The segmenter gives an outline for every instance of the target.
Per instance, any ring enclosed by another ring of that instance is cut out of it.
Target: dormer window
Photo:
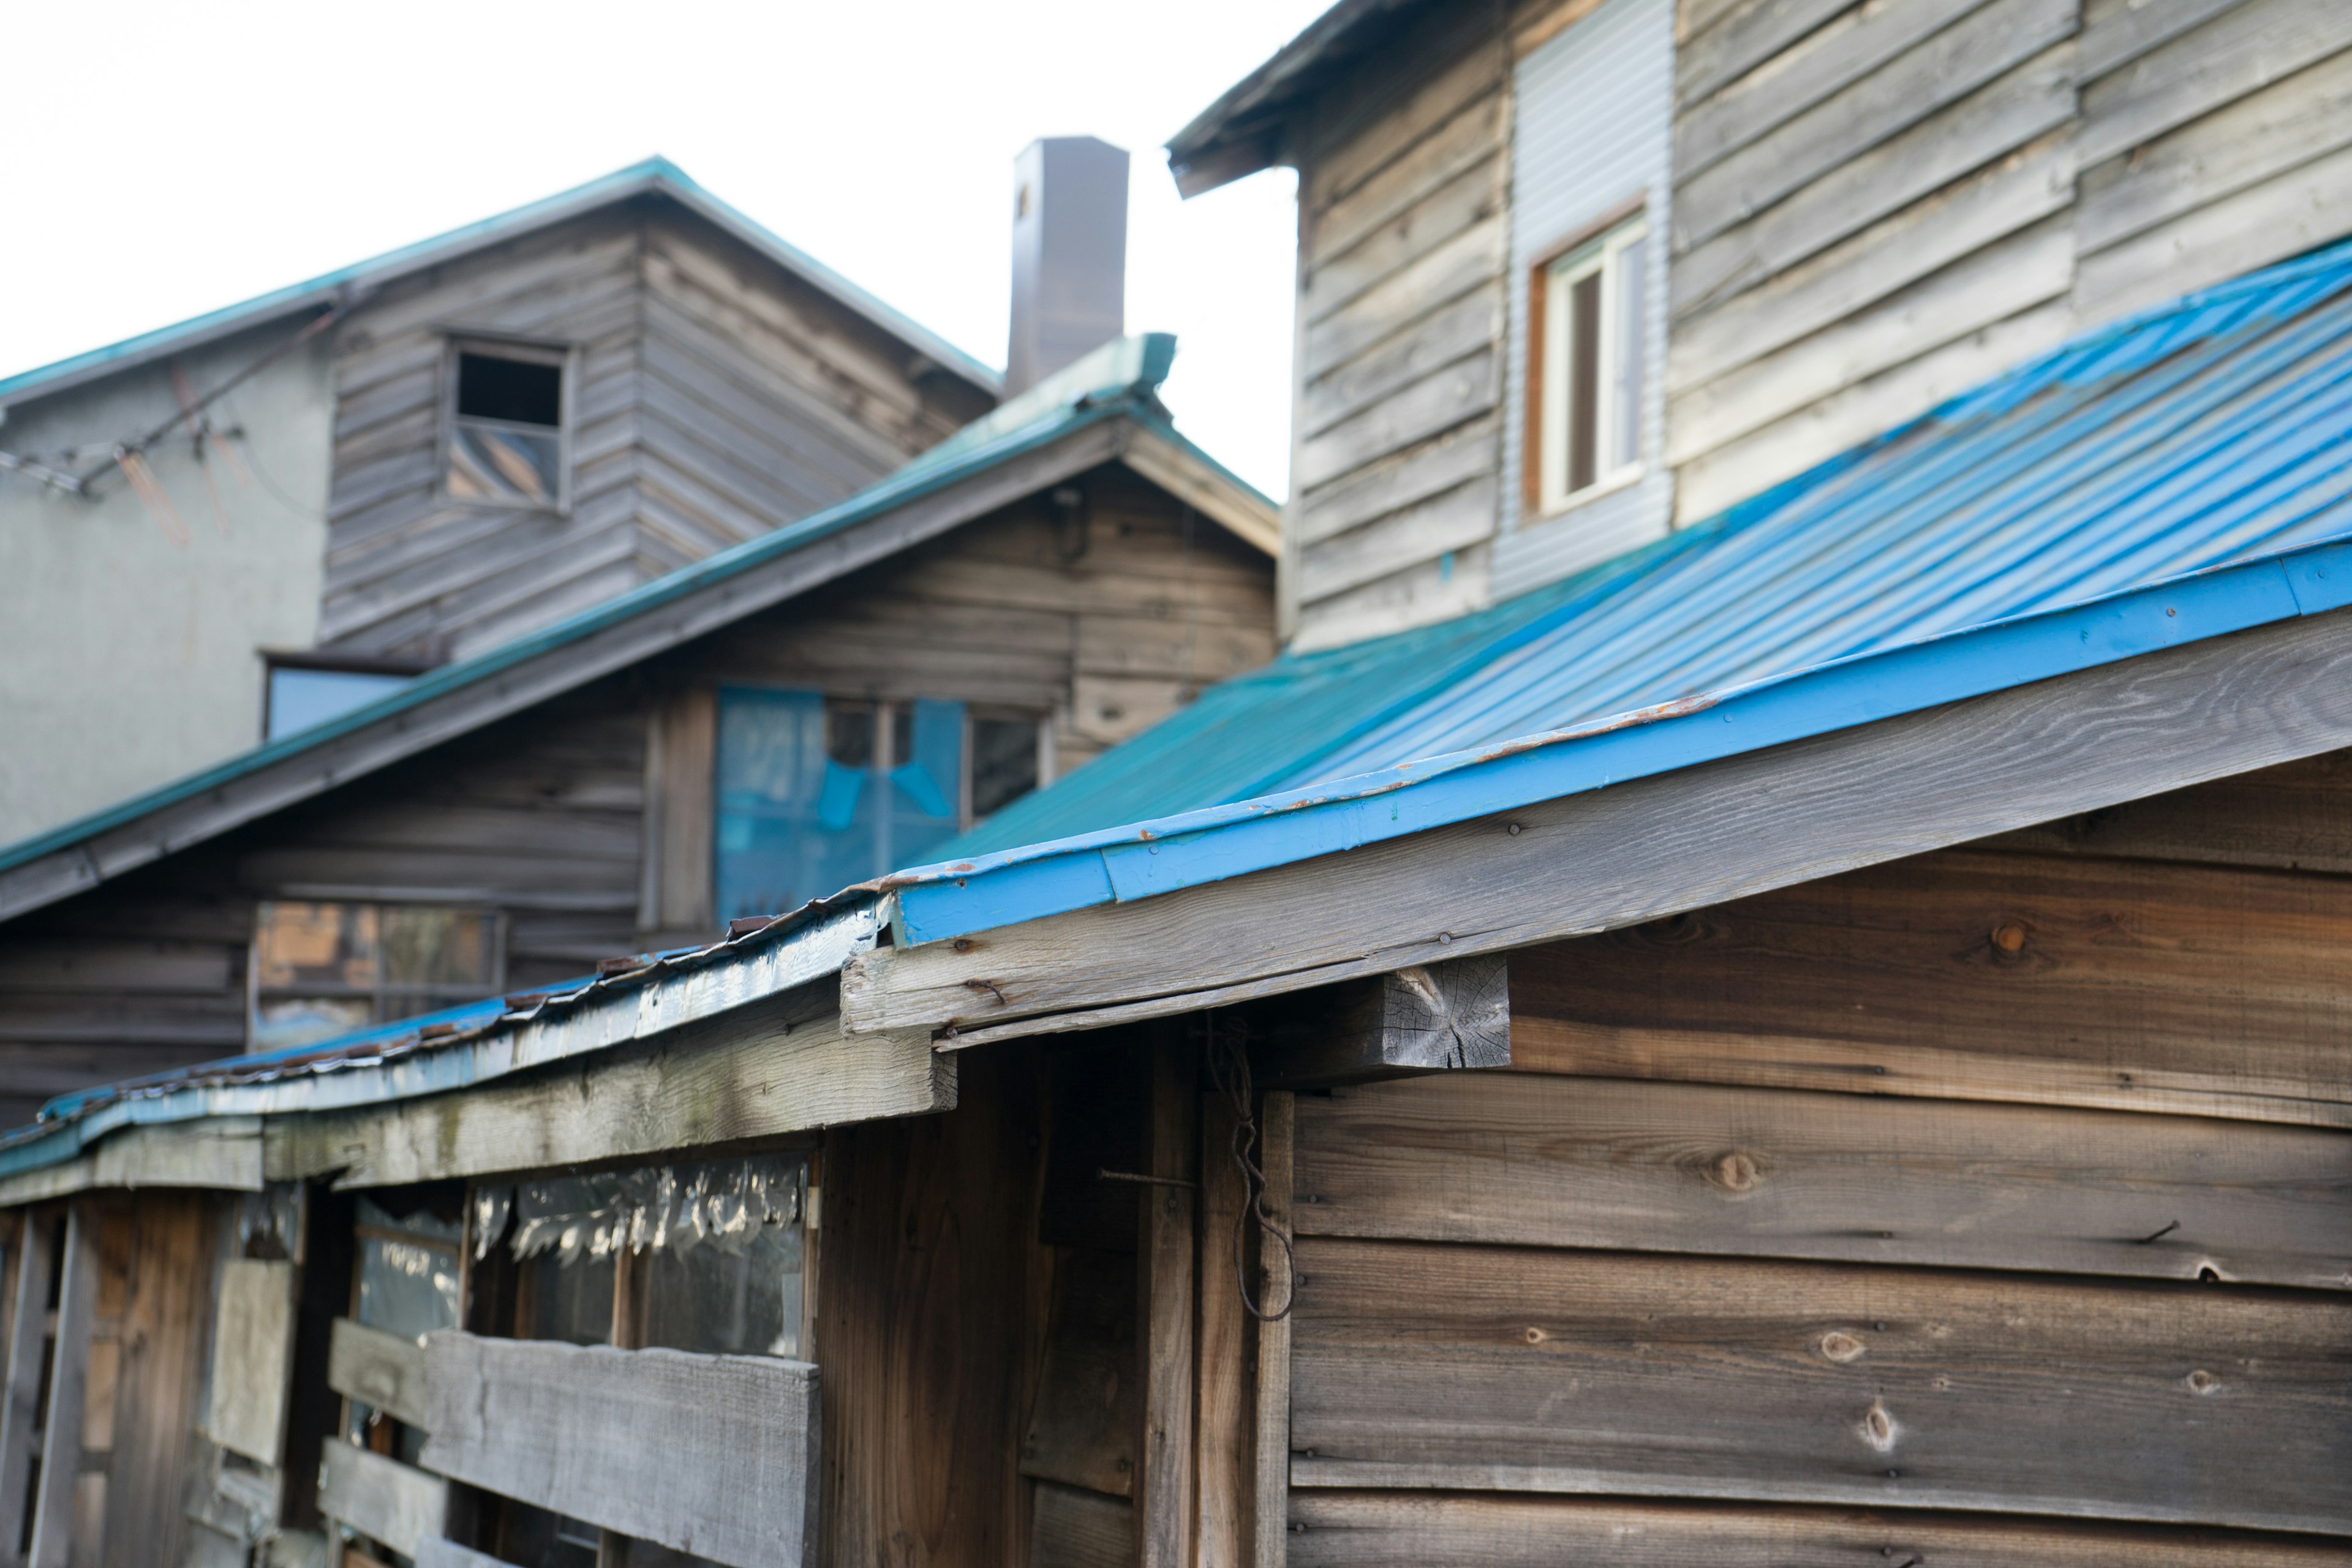
[[[1641,422],[1643,374],[1643,352],[1647,223],[1637,216],[1577,246],[1540,268],[1535,290],[1536,439],[1530,442],[1539,466],[1538,505],[1547,514],[1634,480],[1642,472]]]
[[[445,487],[449,497],[462,500],[561,510],[566,500],[568,389],[567,353],[561,349],[461,341],[453,344],[445,470]]]

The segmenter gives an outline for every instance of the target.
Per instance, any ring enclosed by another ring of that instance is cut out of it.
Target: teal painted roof
[[[29,863],[414,709],[433,699],[493,677],[799,550],[1102,420],[1120,416],[1150,430],[1271,510],[1276,504],[1229,474],[1178,431],[1155,395],[1175,357],[1175,338],[1155,332],[1116,340],[1028,389],[877,483],[830,508],[729,549],[509,644],[421,676],[379,699],[191,775],[0,850],[0,872]]]
[[[2340,245],[2101,328],[1758,497],[1654,544],[1473,616],[1337,649],[1293,656],[1207,690],[1192,707],[998,815],[945,849],[949,861],[1255,799],[1727,689],[2352,531],[2352,245]]]
[[[1002,389],[1001,374],[888,305],[707,191],[670,161],[656,156],[554,195],[246,301],[0,380],[0,405],[60,390],[154,358],[189,349],[283,315],[331,303],[345,294],[634,196],[656,192],[672,197],[762,252],[794,275],[907,342],[932,360],[992,394]]]

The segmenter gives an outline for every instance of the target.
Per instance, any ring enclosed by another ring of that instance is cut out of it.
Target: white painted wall
[[[186,528],[187,544],[175,544],[118,471],[98,483],[94,501],[60,492],[20,473],[0,471],[0,845],[11,844],[250,748],[260,741],[263,682],[259,648],[310,647],[318,617],[332,421],[331,356],[322,333],[222,397],[211,412],[254,477],[246,481],[217,458],[200,468],[184,434],[159,441],[149,460]],[[17,403],[0,425],[0,449],[58,464],[61,448],[106,446],[152,428],[177,407],[168,366],[159,362],[54,396]],[[217,385],[285,340],[299,321],[274,323],[183,357],[182,367],[199,394]],[[204,479],[208,467],[221,502],[216,517]],[[94,454],[73,464],[79,473],[104,461]]]
[[[1492,556],[1491,595],[1505,599],[1664,535],[1672,525],[1674,477],[1663,465],[1674,76],[1674,0],[1611,0],[1520,60],[1515,72],[1510,259],[1502,528]],[[1527,375],[1527,285],[1531,268],[1561,242],[1646,193],[1650,229],[1642,423],[1645,472],[1641,481],[1541,519],[1521,516]]]

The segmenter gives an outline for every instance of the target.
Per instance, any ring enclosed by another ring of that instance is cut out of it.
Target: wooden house
[[[20,840],[247,750],[424,669],[470,657],[847,498],[990,409],[1001,394],[997,374],[721,201],[658,158],[523,207],[196,319],[0,381],[0,692],[13,742],[0,763],[0,839]]]
[[[1520,430],[1566,466],[1536,494],[1340,602],[1308,589],[1324,540],[1374,557],[1442,510],[1402,499],[1343,528],[1316,508],[1343,494],[1368,507],[1459,464],[1438,496],[1509,506],[1499,405],[1312,479],[1313,352],[1303,353],[1297,498],[1282,519],[1289,651],[933,847],[930,861],[593,978],[61,1099],[0,1144],[0,1206],[16,1216],[0,1497],[38,1564],[71,1560],[737,1564],[2352,1564],[2352,247],[2332,238],[2333,153],[2293,163],[2233,106],[2325,67],[2332,10],[2158,1],[2065,12],[2057,142],[2100,146],[2090,127],[2123,112],[2147,158],[2004,186],[2013,147],[1955,191],[2032,190],[2064,242],[2066,322],[2032,349],[1969,328],[1988,358],[1924,402],[1898,374],[1831,407],[1875,410],[1846,444],[1715,514],[1678,518],[1692,464],[1668,465],[1675,395],[1608,369],[1591,331],[1542,339],[1571,390]],[[1537,68],[1571,72],[1638,5],[1514,10],[1348,0],[1177,141],[1193,183],[1300,162],[1311,270],[1318,148],[1351,149],[1354,191],[1397,190],[1454,155],[1499,181],[1479,201],[1544,174],[1521,133]],[[1661,37],[1678,213],[1699,109],[1760,138],[1867,103],[1935,114],[1916,61],[2010,46],[2022,13],[1927,1],[1685,4]],[[1489,247],[1511,225],[1408,260],[1364,295],[1360,369],[1443,368],[1409,341],[1437,317],[1513,321]],[[161,805],[140,831],[0,869],[0,897],[122,868],[90,900],[196,851],[166,849],[249,796],[235,780]],[[1606,321],[1681,220],[1649,205],[1524,276],[1553,321]],[[2170,281],[2139,310],[2094,303],[2093,193],[2158,168],[2173,218],[2150,219]],[[1944,165],[1848,142],[1823,181],[1847,194]],[[1506,534],[1649,519],[1503,577]],[[140,1487],[182,1503],[174,1542],[152,1548],[107,1512]],[[1870,296],[1868,267],[1769,295],[1766,340],[1806,316],[1790,300]],[[2233,202],[2288,203],[2324,233],[2245,224]],[[1639,423],[1636,469],[1587,496],[1618,436]],[[1672,382],[1677,312],[1642,319]],[[1643,419],[1616,424],[1585,394],[1622,387]],[[1435,201],[1366,244],[1412,248]],[[2221,267],[2194,238],[2232,231],[2252,252]]]

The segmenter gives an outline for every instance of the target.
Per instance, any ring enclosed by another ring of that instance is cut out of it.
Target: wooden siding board
[[[1685,105],[1696,104],[1767,62],[1847,9],[1853,0],[1748,0],[1684,39],[1677,52],[1677,98]]]
[[[2352,8],[2302,0],[2246,0],[2143,55],[2127,67],[2084,88],[2080,160],[2085,168],[2153,140],[2165,132],[2245,96],[2352,45]]]
[[[2097,250],[2352,143],[2352,50],[2333,57],[2141,146],[2131,159],[2109,162],[2084,174],[2075,227],[2084,251]]]
[[[1606,1562],[1622,1568],[1784,1568],[1792,1563],[1898,1568],[1906,1563],[1946,1568],[2341,1568],[2352,1556],[2339,1541],[2205,1530],[2184,1530],[1945,1513],[1497,1495],[1303,1491],[1292,1498],[1292,1561],[1301,1568],[1548,1568],[1565,1563]]]
[[[1132,1495],[1141,1401],[1136,1331],[1138,1292],[1134,1254],[1086,1247],[1066,1250],[1057,1269],[1052,1326],[1020,1458],[1021,1474],[1124,1499]]]
[[[2027,59],[1981,88],[1865,153],[1842,158],[1817,178],[1762,213],[1691,249],[1672,265],[1672,291],[1678,310],[1693,312],[1775,275],[2071,121],[2075,110],[2070,45],[2062,44]],[[2002,35],[2005,40],[2032,36],[2033,29],[2019,27]]]
[[[336,1318],[331,1327],[326,1382],[331,1390],[413,1426],[423,1426],[425,1421],[425,1350],[417,1341],[366,1326],[346,1318]]]
[[[1997,240],[2065,208],[2072,201],[2074,163],[2070,133],[2062,131],[2011,153],[1999,163],[1921,201],[1761,285],[1686,320],[1676,331],[1665,369],[1671,395],[1795,342]]]
[[[1375,350],[1303,386],[1299,396],[1298,423],[1302,437],[1314,437],[1351,416],[1362,414],[1436,368],[1465,356],[1492,350],[1501,333],[1505,312],[1505,281],[1500,278],[1442,308],[1412,333]]]
[[[320,1511],[404,1556],[415,1557],[422,1542],[438,1537],[445,1526],[449,1500],[446,1482],[439,1477],[347,1442],[331,1440],[324,1446],[318,1485]]]
[[[1036,1485],[1031,1551],[1027,1561],[1031,1568],[1128,1568],[1136,1562],[1131,1504],[1119,1498],[1048,1481]]]
[[[1427,560],[1478,544],[1491,535],[1497,505],[1496,484],[1489,472],[1429,500],[1398,510],[1348,533],[1323,541],[1319,548],[1303,559],[1297,575],[1299,599],[1306,604],[1318,604],[1335,595],[1379,580],[1394,570],[1396,562]]]
[[[2338,1457],[2352,1427],[2341,1388],[2352,1339],[2352,1301],[2302,1293],[2079,1283],[2028,1276],[1301,1238],[1292,1420],[1294,1486],[1416,1486],[1922,1506],[2344,1532],[2352,1504]]]
[[[1342,199],[1314,214],[1307,222],[1301,279],[1303,287],[1313,288],[1321,267],[1347,268],[1353,247],[1398,220],[1433,193],[1467,181],[1504,177],[1499,166],[1490,176],[1480,170],[1502,153],[1507,102],[1499,90],[1481,95],[1400,158]]]
[[[1505,197],[1503,160],[1491,155],[1419,196],[1399,215],[1380,225],[1341,254],[1320,256],[1307,279],[1299,308],[1310,322],[1318,321],[1446,240],[1498,212]]]
[[[1312,1235],[1831,1260],[2352,1289],[2352,1137],[2334,1131],[2091,1111],[1658,1082],[1558,1079],[1480,1072],[1343,1088],[1301,1101],[1297,1161],[1301,1231]]]
[[[1304,489],[1328,481],[1465,423],[1496,407],[1500,395],[1500,360],[1487,342],[1482,342],[1474,353],[1398,390],[1363,412],[1303,442],[1296,458],[1297,482]]]
[[[1289,524],[1293,536],[1306,544],[1330,538],[1442,494],[1475,478],[1492,475],[1496,469],[1498,430],[1494,420],[1475,421],[1412,451],[1367,468],[1292,501]]]
[[[1301,203],[1313,214],[1329,209],[1454,120],[1464,107],[1499,89],[1507,73],[1507,59],[1498,38],[1490,34],[1488,18],[1464,12],[1433,20],[1437,32],[1424,31],[1411,40],[1415,64],[1429,63],[1384,89],[1375,77],[1370,93],[1342,88],[1334,103],[1340,110],[1309,128],[1314,140],[1302,162]]]
[[[1507,237],[1507,227],[1498,214],[1467,227],[1305,330],[1302,374],[1318,378],[1378,342],[1416,325],[1444,302],[1501,274]]]

